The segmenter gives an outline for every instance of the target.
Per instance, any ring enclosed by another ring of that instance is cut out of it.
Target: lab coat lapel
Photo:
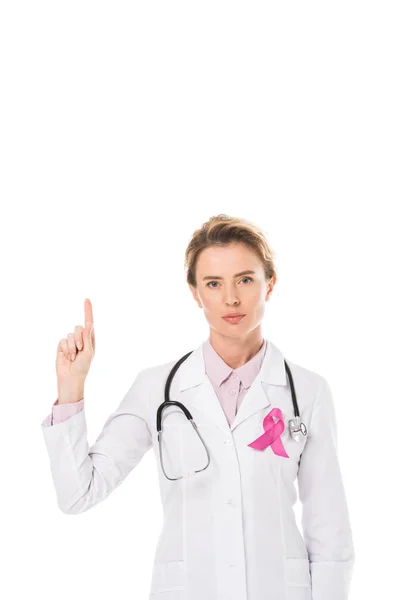
[[[178,393],[175,398],[187,406],[189,410],[193,407],[215,423],[218,427],[226,433],[233,430],[243,422],[257,412],[271,405],[276,406],[274,400],[278,391],[276,386],[286,386],[286,375],[283,356],[279,349],[267,339],[267,346],[262,365],[260,370],[244,397],[233,422],[230,427],[211,382],[206,373],[203,354],[203,344],[200,344],[180,366],[176,374],[178,381]],[[197,417],[193,416],[195,422]]]

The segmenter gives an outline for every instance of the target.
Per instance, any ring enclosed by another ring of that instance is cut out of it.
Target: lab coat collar
[[[180,366],[176,374],[178,381],[179,396],[178,400],[183,403],[190,404],[213,420],[224,431],[229,430],[229,425],[211,382],[205,371],[205,366],[203,352],[203,343],[201,343]],[[266,340],[267,345],[262,364],[259,372],[244,397],[233,422],[230,428],[232,430],[243,421],[259,411],[271,405],[271,399],[276,391],[273,386],[285,386],[287,381],[283,354],[270,340]]]

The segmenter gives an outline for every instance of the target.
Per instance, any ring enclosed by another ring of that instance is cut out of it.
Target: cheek
[[[256,290],[252,290],[252,294],[248,294],[246,301],[255,311],[260,311],[264,310],[266,301],[265,298],[266,294],[264,295],[259,288]]]
[[[254,309],[254,313],[253,313],[256,320],[258,321],[262,319],[265,313],[266,308],[266,304],[264,301],[260,301],[255,305]]]
[[[204,294],[201,299],[201,302],[205,312],[208,313],[215,312],[217,309],[220,310],[220,299],[218,299],[215,294],[214,297],[210,296],[207,296],[207,294]]]

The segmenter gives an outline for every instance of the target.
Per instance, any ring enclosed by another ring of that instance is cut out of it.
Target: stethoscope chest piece
[[[300,421],[300,416],[296,416],[295,418],[290,420],[289,422],[289,426],[290,432],[292,436],[295,441],[300,441],[300,433],[304,436],[308,435],[307,434],[307,429],[304,423]]]

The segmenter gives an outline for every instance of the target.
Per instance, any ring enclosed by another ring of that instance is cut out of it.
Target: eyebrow
[[[235,274],[233,277],[236,277],[248,274],[256,274],[255,271],[251,270],[246,270]],[[223,278],[219,276],[206,276],[202,278],[203,281],[211,279],[212,280],[222,280]]]

